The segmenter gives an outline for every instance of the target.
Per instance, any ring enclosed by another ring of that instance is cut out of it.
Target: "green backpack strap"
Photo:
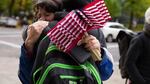
[[[60,50],[55,46],[57,45],[51,44],[50,44],[45,54],[45,56],[50,52],[56,50]],[[35,71],[33,75],[33,80],[34,84],[39,84],[39,80],[40,81],[38,78],[37,83],[34,79],[35,79],[35,75],[43,68],[41,67],[39,68]],[[44,40],[46,37],[45,35],[45,37]]]
[[[56,46],[56,45],[50,43],[48,48],[45,54],[46,55],[50,52],[54,50],[59,50]],[[46,39],[48,36],[47,34],[42,40]]]
[[[50,52],[56,50],[60,50],[55,46],[57,45],[51,44],[48,48],[45,54],[45,56]]]
[[[90,71],[90,72],[94,77],[97,82],[97,84],[101,84],[101,82],[102,82],[99,74],[95,67],[89,62],[87,61],[82,65],[80,66],[87,69],[86,70]]]
[[[91,63],[87,61],[88,62],[84,62],[86,63],[80,65],[80,67],[81,67],[91,72],[92,75],[93,73],[93,75],[96,80],[98,84],[101,84],[101,79],[99,74],[96,69]],[[45,54],[45,56],[50,52],[54,51],[55,50],[60,50],[55,46],[57,45],[51,44],[50,44]],[[39,83],[39,79],[36,83],[37,84]]]

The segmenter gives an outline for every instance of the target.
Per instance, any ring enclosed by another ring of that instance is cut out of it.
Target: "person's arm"
[[[25,40],[24,38],[25,41],[24,42],[25,47],[30,55],[31,57],[33,53],[33,49],[35,44],[39,38],[43,30],[48,24],[48,22],[46,21],[38,21],[36,22],[32,23],[34,24],[29,25],[26,31],[27,35]]]
[[[44,21],[38,21],[28,26],[27,33],[27,37],[24,42],[24,43],[21,48],[21,53],[19,61],[19,71],[18,75],[20,79],[23,84],[29,84],[29,79],[32,79],[30,78],[31,74],[31,71],[33,67],[34,61],[36,59],[33,59],[33,48],[35,44],[36,40],[37,41],[41,34],[43,30],[48,24],[48,22]]]
[[[43,30],[48,24],[48,22],[46,21],[38,21],[28,26],[27,33],[27,38],[25,40],[25,46],[28,52],[32,53],[33,51],[34,46],[37,41],[39,38]]]
[[[111,54],[107,49],[103,47],[102,49],[101,47],[101,51],[102,59],[101,61],[97,61],[95,62],[101,76],[102,81],[108,80],[112,75],[114,70],[113,66],[114,62],[113,58]]]
[[[29,84],[29,81],[31,76],[29,75],[31,75],[31,71],[33,66],[34,60],[32,58],[28,58],[31,56],[29,56],[24,44],[21,46],[21,52],[19,60],[19,68],[18,75],[20,79],[20,81],[24,84]]]
[[[114,61],[112,55],[111,54],[107,49],[106,41],[103,33],[100,28],[99,30],[98,28],[98,35],[97,40],[98,40],[100,44],[100,48],[101,50],[100,51],[102,60],[100,61],[95,61],[95,63],[97,66],[101,76],[101,79],[104,81],[110,78],[113,73],[114,69],[113,68]]]
[[[144,79],[140,73],[138,69],[136,64],[138,61],[140,55],[142,55],[142,49],[140,48],[143,48],[142,45],[141,39],[137,38],[135,39],[133,39],[130,44],[129,49],[127,53],[128,59],[127,57],[127,62],[126,63],[128,64],[126,64],[129,75],[129,77],[131,80],[132,81],[138,84],[145,84],[146,81]]]
[[[99,39],[101,46],[102,47],[103,47],[107,48],[106,41],[103,33],[101,29],[98,29],[99,35],[98,41]]]
[[[87,50],[91,52],[92,56],[92,59],[95,61],[99,61],[101,60],[97,58],[98,54],[101,58],[101,53],[100,55],[101,51],[101,48],[100,50],[101,46],[99,41],[95,36],[91,35],[84,35],[80,42],[78,43],[81,44],[86,44],[84,46]],[[95,54],[95,50],[96,51],[96,55],[92,55]]]

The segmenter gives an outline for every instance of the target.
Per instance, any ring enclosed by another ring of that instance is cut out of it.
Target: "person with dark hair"
[[[39,38],[42,32],[47,25],[48,27],[49,22],[53,21],[54,20],[56,11],[60,11],[62,6],[62,4],[61,0],[37,0],[37,1],[34,6],[36,22],[33,22],[35,23],[29,25],[27,29],[24,30],[26,31],[24,31],[22,36],[23,36],[24,43],[21,48],[21,52],[19,68],[19,72],[18,74],[20,79],[23,84],[29,84],[30,79],[31,75],[31,70],[32,70],[35,58],[36,50],[37,46],[36,45]]]
[[[150,58],[150,7],[146,10],[145,15],[145,23],[143,31],[131,40],[130,45],[128,50],[127,55],[128,56],[126,64],[129,76],[129,79],[131,83],[129,84],[150,84],[150,60],[149,62]]]

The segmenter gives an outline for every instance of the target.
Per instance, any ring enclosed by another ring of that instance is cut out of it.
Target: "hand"
[[[85,43],[85,47],[87,50],[91,50],[98,49],[100,52],[101,45],[100,47],[100,43],[98,39],[92,35],[85,36],[85,34],[79,43],[80,44]]]
[[[43,30],[48,24],[48,22],[46,21],[38,21],[28,26],[27,35],[27,39],[25,41],[25,45],[28,51],[32,52],[34,45],[40,36]]]
[[[101,53],[100,46],[101,48],[100,43],[96,38],[97,37],[95,37],[91,35],[86,34],[84,37],[83,35],[83,37],[79,43],[80,44],[85,43],[85,48],[91,52],[92,59],[95,61],[100,61],[101,59],[101,55],[100,51]]]

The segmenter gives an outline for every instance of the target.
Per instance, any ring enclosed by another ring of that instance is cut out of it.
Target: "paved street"
[[[0,70],[1,70],[0,73],[0,84],[21,84],[17,76],[18,64],[18,60],[20,47],[19,44],[20,46],[22,42],[21,39],[21,30],[19,29],[7,28],[0,27],[0,67],[1,65]]]
[[[20,52],[20,45],[21,45],[23,41],[22,42],[21,35],[22,29],[7,28],[1,27],[0,28],[0,67],[1,65],[0,70],[1,70],[0,73],[0,84],[21,84],[17,76],[18,66],[18,60]],[[108,80],[103,83],[105,84],[124,84],[124,80],[121,79],[118,67],[118,62],[119,56],[118,47],[117,43],[108,43],[108,48],[109,50],[112,54],[115,61],[114,73],[113,73],[112,77]]]

